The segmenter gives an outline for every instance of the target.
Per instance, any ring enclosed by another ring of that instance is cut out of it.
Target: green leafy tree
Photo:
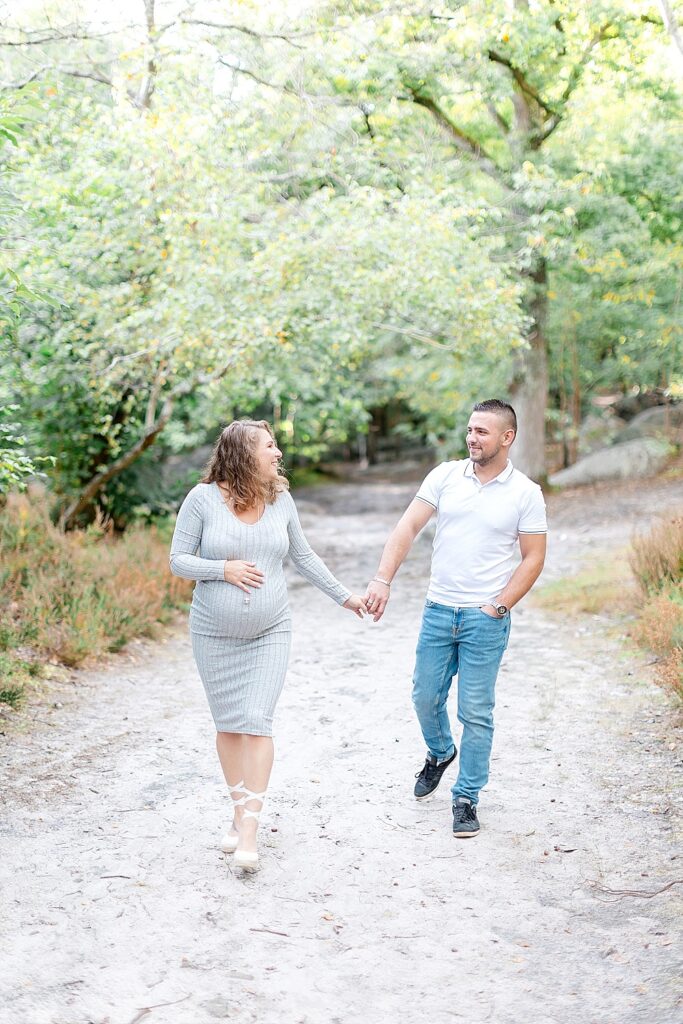
[[[15,24],[7,36],[13,78],[35,77],[36,53],[42,62],[41,123],[17,152],[18,195],[36,248],[16,268],[30,285],[60,297],[58,308],[39,302],[23,316],[13,344],[3,349],[31,436],[59,459],[53,483],[62,496],[66,526],[100,506],[122,524],[142,499],[134,466],[152,463],[152,446],[165,436],[174,448],[203,440],[233,413],[264,409],[276,420],[291,449],[316,458],[325,446],[362,430],[376,403],[399,399],[436,436],[448,434],[475,396],[509,388],[523,424],[515,462],[542,478],[547,395],[566,412],[567,394],[613,383],[621,387],[667,380],[676,355],[677,190],[666,179],[675,164],[678,87],[661,58],[669,44],[662,19],[629,3],[479,2],[410,7],[366,3],[317,5],[285,25],[276,9],[179,4],[159,26],[152,0],[141,1],[138,24],[104,35],[95,26]],[[650,122],[641,136],[628,127],[638,109]]]
[[[590,173],[582,173],[576,202],[577,242],[569,257],[553,271],[550,282],[551,378],[559,393],[559,405],[567,410],[566,396],[574,394],[572,425],[574,436],[581,414],[586,412],[586,398],[597,392],[628,392],[634,385],[644,390],[659,388],[679,394],[682,390],[683,334],[680,299],[683,276],[683,247],[681,243],[681,189],[677,153],[683,143],[683,132],[674,125],[648,125],[624,111],[623,118],[614,118],[601,148],[599,174],[589,157]]]
[[[214,70],[189,50],[143,103],[131,102],[129,92],[78,90],[71,85],[54,85],[41,130],[23,151],[20,169],[22,197],[41,255],[24,268],[46,288],[63,297],[64,306],[25,318],[13,358],[23,402],[58,463],[53,483],[64,498],[63,523],[68,526],[97,505],[120,522],[139,501],[129,471],[163,432],[172,417],[196,409],[214,421],[227,409],[269,401],[295,449],[310,455],[362,428],[373,396],[365,378],[372,360],[410,339],[419,359],[429,344],[459,352],[475,343],[493,364],[519,335],[519,295],[502,262],[491,260],[491,242],[476,239],[483,220],[460,195],[457,208],[429,191],[411,196],[366,186],[350,177],[341,184],[312,150],[327,140],[327,129],[308,139],[306,180],[283,171],[279,155],[298,128],[299,102],[285,96],[277,124],[263,131],[272,114],[256,93],[236,103],[232,95],[212,93]],[[487,281],[486,295],[478,296],[477,281]]]
[[[302,98],[326,96],[331,109],[348,109],[348,123],[354,127],[352,147],[346,132],[346,166],[358,167],[361,146],[397,189],[409,188],[417,170],[428,168],[434,190],[456,180],[500,212],[508,250],[516,259],[528,317],[527,344],[517,352],[509,391],[520,413],[522,428],[516,447],[516,461],[536,478],[544,476],[544,440],[548,390],[549,306],[550,273],[572,255],[577,245],[575,207],[581,153],[567,149],[575,119],[588,98],[597,107],[593,122],[595,136],[609,121],[613,108],[601,98],[615,91],[620,99],[624,83],[659,116],[675,117],[679,105],[665,68],[654,64],[664,51],[664,27],[658,16],[642,16],[637,5],[601,1],[582,8],[561,0],[531,5],[525,0],[509,3],[476,1],[409,10],[375,3],[331,4],[317,10],[319,37],[315,53],[309,52]],[[283,90],[294,90],[286,71],[270,84]],[[263,71],[251,65],[245,73],[263,79]]]

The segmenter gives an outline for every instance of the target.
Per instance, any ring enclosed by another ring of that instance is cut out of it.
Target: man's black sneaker
[[[480,827],[477,815],[476,807],[468,798],[458,796],[455,800],[452,807],[453,811],[453,836],[460,838],[467,838],[472,837],[478,834]]]
[[[414,789],[414,796],[419,800],[431,795],[437,788],[446,769],[455,759],[457,753],[457,749],[452,756],[447,760],[439,764],[436,758],[430,755],[426,759],[424,766],[415,776],[417,780]]]

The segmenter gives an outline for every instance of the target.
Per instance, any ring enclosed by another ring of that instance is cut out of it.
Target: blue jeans
[[[457,716],[463,728],[461,742],[459,773],[452,790],[453,796],[465,796],[477,804],[479,792],[488,780],[489,764],[493,735],[493,712],[495,701],[495,683],[503,654],[507,646],[510,629],[510,614],[497,619],[476,608],[456,608],[444,606],[428,600],[425,606],[417,648],[413,685],[413,702],[429,753],[440,760],[449,758],[456,750],[452,735],[446,704],[452,681],[457,673]]]

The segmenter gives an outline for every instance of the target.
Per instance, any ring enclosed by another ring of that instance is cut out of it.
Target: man
[[[458,676],[457,715],[462,727],[459,772],[453,788],[453,834],[460,838],[474,837],[480,829],[476,810],[480,791],[487,782],[492,741],[495,682],[510,632],[510,610],[530,589],[543,569],[546,545],[545,505],[540,487],[513,467],[508,457],[517,429],[516,413],[508,403],[493,398],[475,405],[467,426],[468,459],[442,463],[430,472],[387,541],[378,569],[366,592],[367,607],[376,622],[382,617],[390,595],[390,585],[418,534],[436,511],[437,516],[429,588],[417,647],[413,686],[413,702],[427,748],[426,764],[416,777],[415,796],[419,801],[433,793],[456,755],[446,704],[453,677]],[[521,563],[514,569],[516,543],[520,543]]]

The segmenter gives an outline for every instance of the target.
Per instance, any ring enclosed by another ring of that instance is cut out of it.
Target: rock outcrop
[[[550,476],[549,481],[552,486],[566,487],[584,485],[602,481],[650,476],[658,472],[664,467],[670,452],[670,445],[665,441],[651,436],[627,441],[603,448],[579,460],[573,465]]]

